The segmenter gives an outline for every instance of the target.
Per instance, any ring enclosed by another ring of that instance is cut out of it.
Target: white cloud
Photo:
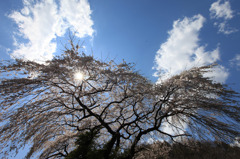
[[[213,18],[223,18],[227,20],[228,19],[232,19],[233,17],[233,10],[232,12],[231,7],[229,1],[225,1],[224,3],[221,3],[222,0],[217,0],[219,1],[214,2],[211,6],[209,10],[210,10],[210,16]]]
[[[240,148],[240,137],[236,137],[233,143],[229,145],[234,146],[235,146]]]
[[[70,28],[74,30],[72,31],[76,31],[76,36],[81,37],[88,35],[92,36],[93,32],[92,25],[93,25],[93,21],[91,19],[91,11],[89,3],[88,4],[87,0],[81,0],[80,2],[75,0],[62,0],[61,3],[60,15],[67,21]]]
[[[38,1],[30,0],[24,0],[23,3],[24,7],[19,11],[14,11],[8,16],[15,21],[18,26],[18,30],[14,36],[14,44],[16,48],[12,53],[11,56],[17,58],[22,58],[30,60],[34,60],[40,62],[53,58],[53,53],[56,51],[57,43],[53,41],[55,40],[57,36],[63,36],[69,27],[72,31],[76,31],[76,35],[80,38],[87,36],[92,36],[94,31],[92,28],[93,22],[91,19],[91,13],[90,6],[87,0],[61,0],[59,5],[58,1],[52,0],[42,0]],[[19,38],[19,37],[23,38],[29,42],[23,43]]]
[[[211,71],[204,74],[206,77],[210,77],[211,78],[215,81],[217,82],[224,83],[227,79],[229,75],[228,69],[227,69],[224,67],[220,65],[218,66],[214,68],[213,67]]]
[[[216,21],[215,25],[219,28],[219,32],[223,33],[227,35],[238,31],[236,28],[233,28],[229,27],[226,21],[225,21],[218,23]]]
[[[239,71],[240,69],[240,54],[236,54],[236,55],[231,61],[230,59],[230,63],[232,66],[236,66]]]
[[[155,75],[159,74],[160,76],[159,82],[168,78],[173,75],[179,74],[181,72],[190,68],[200,66],[211,64],[215,62],[220,59],[219,51],[218,47],[211,51],[206,51],[204,46],[200,46],[199,43],[200,39],[199,38],[199,34],[200,30],[203,26],[205,19],[202,15],[196,15],[190,18],[186,17],[182,20],[174,21],[173,25],[173,29],[168,32],[169,37],[165,43],[161,44],[160,48],[157,52],[155,59],[155,66],[154,68],[158,71]],[[225,68],[221,66],[214,70],[211,75],[217,76],[213,79],[223,83],[226,79],[228,74]],[[221,76],[223,72],[225,76]]]
[[[222,3],[221,4],[222,0],[219,0],[213,3],[212,4],[209,10],[210,11],[210,15],[211,19],[220,20],[220,22],[215,22],[214,25],[218,27],[219,31],[220,32],[226,34],[230,34],[235,32],[238,31],[237,29],[229,27],[228,25],[228,21],[234,17],[233,13],[233,9],[232,11],[230,3],[229,1],[226,1]]]

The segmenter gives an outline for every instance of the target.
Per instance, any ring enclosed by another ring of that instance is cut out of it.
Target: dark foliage
[[[76,142],[75,141],[75,145],[77,145],[77,148],[70,152],[65,158],[66,159],[95,159],[95,158],[99,159],[103,159],[103,154],[101,150],[101,149],[97,148],[101,145],[96,145],[95,139],[98,137],[98,131],[96,130],[94,131],[88,131],[84,133],[80,134]]]
[[[75,143],[76,147],[76,149],[75,149],[68,154],[65,158],[66,159],[104,159],[104,154],[106,147],[107,144],[101,145],[99,145],[96,141],[99,137],[99,131],[97,130],[90,130],[92,131],[88,131],[81,134],[79,136]],[[128,154],[126,153],[129,151],[119,153],[121,152],[119,152],[115,151],[111,153],[109,157],[111,159],[122,159],[126,158]]]

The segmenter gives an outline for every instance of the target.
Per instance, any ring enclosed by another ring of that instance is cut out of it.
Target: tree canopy
[[[41,64],[36,62],[17,59],[13,62],[3,61],[0,64],[1,81],[0,86],[0,147],[6,155],[10,152],[17,151],[26,144],[30,144],[31,148],[26,157],[29,158],[36,153],[40,152],[39,158],[63,158],[76,148],[75,142],[79,135],[97,129],[99,130],[98,137],[94,142],[104,147],[103,155],[106,159],[110,157],[113,152],[121,152],[128,150],[127,158],[133,158],[137,147],[140,143],[152,140],[178,141],[183,138],[194,138],[200,140],[218,140],[230,143],[240,134],[239,94],[225,85],[213,81],[203,74],[210,71],[214,65],[192,68],[157,84],[150,81],[135,70],[134,64],[123,62],[118,64],[111,60],[107,61],[98,60],[92,56],[87,55],[79,51],[79,47],[71,42],[71,47],[66,49],[61,56],[56,56],[51,60]]]

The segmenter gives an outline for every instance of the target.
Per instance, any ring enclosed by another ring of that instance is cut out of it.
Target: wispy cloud
[[[63,36],[68,28],[73,31],[76,32],[76,36],[80,38],[87,36],[92,36],[94,32],[93,27],[93,22],[91,18],[91,11],[90,6],[87,0],[61,0],[59,4],[57,0],[42,0],[38,1],[30,0],[23,0],[24,7],[19,11],[14,11],[8,16],[15,21],[18,26],[18,30],[14,33],[14,45],[16,48],[12,51],[11,56],[17,58],[22,58],[30,60],[34,60],[40,62],[53,58],[53,54],[56,50],[57,44],[55,41],[57,37]],[[22,38],[28,42],[23,42]]]
[[[181,20],[174,21],[173,25],[173,29],[168,32],[169,36],[165,43],[161,44],[160,48],[157,52],[155,59],[155,67],[154,67],[157,71],[156,76],[160,76],[160,80],[164,80],[170,77],[170,76],[178,74],[183,71],[190,68],[200,66],[211,64],[215,62],[220,59],[219,47],[211,51],[206,51],[204,46],[199,45],[200,38],[199,40],[199,33],[206,19],[200,14],[194,16],[190,18],[186,17]],[[227,79],[228,75],[227,70],[222,66],[220,66],[210,74],[207,76],[215,76],[214,80],[218,82],[223,82]],[[224,76],[220,75],[224,72]]]
[[[219,0],[217,1],[212,4],[210,10],[209,8],[210,12],[210,16],[213,18],[218,18],[216,19],[223,18],[226,20],[234,18],[233,17],[233,10],[232,12],[231,7],[229,1],[225,1],[224,3],[221,3],[221,0]]]
[[[230,64],[235,67],[239,70],[240,70],[240,54],[236,54],[236,55],[231,61],[230,59]]]
[[[228,21],[234,17],[233,13],[234,13],[232,9],[229,1],[226,1],[222,2],[222,0],[219,0],[213,3],[212,4],[209,10],[210,11],[210,15],[211,19],[220,20],[218,21],[213,24],[219,28],[219,32],[226,34],[230,34],[235,32],[238,31],[237,29],[233,28],[228,25]]]

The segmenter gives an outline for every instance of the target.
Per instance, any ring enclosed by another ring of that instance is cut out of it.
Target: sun
[[[83,80],[84,75],[82,75],[84,74],[79,71],[74,74],[74,79],[79,81]]]

